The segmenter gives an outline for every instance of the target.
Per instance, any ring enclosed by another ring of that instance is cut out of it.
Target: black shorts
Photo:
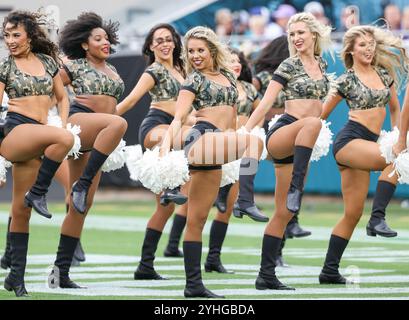
[[[87,107],[76,102],[75,102],[71,104],[69,112],[69,117],[77,113],[94,113],[96,112]]]
[[[363,139],[369,141],[376,142],[380,136],[371,131],[361,124],[355,121],[349,120],[336,136],[333,146],[333,152],[334,158],[338,152],[347,144],[351,141],[355,139]],[[337,162],[338,165],[343,165],[341,164]]]
[[[83,105],[76,102],[75,102],[70,105],[69,116],[69,117],[77,113],[96,113],[93,110]],[[82,149],[79,151],[83,153],[92,151],[92,149]]]
[[[138,139],[140,144],[142,145],[144,150],[145,150],[144,145],[143,147],[144,143],[146,137],[150,130],[159,125],[166,124],[166,125],[170,125],[174,118],[172,115],[161,110],[154,108],[150,108],[146,116],[142,122],[139,129]]]
[[[4,136],[6,136],[17,126],[23,124],[34,124],[43,125],[43,124],[31,118],[25,116],[21,114],[13,112],[8,112],[3,126],[4,128]]]
[[[266,147],[267,149],[269,139],[275,131],[276,131],[280,128],[290,124],[298,120],[298,119],[286,113],[284,113],[277,121],[267,133],[266,136]],[[277,159],[273,157],[272,158],[274,163],[281,164],[289,164],[293,163],[293,160],[294,156],[292,155],[282,159]]]
[[[197,140],[203,135],[207,132],[221,132],[221,130],[216,127],[212,124],[208,122],[204,121],[199,121],[191,128],[184,142],[184,151],[187,158],[190,149]],[[221,165],[205,166],[201,166],[189,165],[189,170],[219,170],[223,167]]]

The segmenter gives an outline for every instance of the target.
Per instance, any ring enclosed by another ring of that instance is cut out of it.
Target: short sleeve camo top
[[[265,93],[270,82],[273,78],[273,74],[267,71],[262,71],[257,74],[256,74],[255,78],[260,82],[260,86],[259,95],[262,97]],[[278,96],[272,106],[272,108],[278,109],[283,108],[284,108],[285,96],[284,92],[281,90]]]
[[[374,67],[379,76],[385,86],[383,89],[373,89],[368,87],[360,81],[353,69],[349,69],[337,79],[337,86],[338,92],[342,97],[346,99],[347,104],[351,110],[363,110],[378,107],[385,107],[391,98],[390,89],[394,82],[394,81],[386,69],[379,67]]]
[[[293,56],[283,61],[274,73],[273,79],[285,87],[281,90],[284,92],[285,100],[310,99],[324,100],[330,89],[330,81],[327,76],[326,73],[327,64],[325,60],[318,56],[315,57],[319,62],[320,68],[323,75],[323,79],[315,80],[309,77],[304,68],[301,59],[297,56]]]
[[[251,112],[253,108],[254,101],[256,101],[258,97],[258,93],[256,89],[252,84],[245,81],[241,81],[239,80],[246,94],[246,96],[242,99],[238,98],[237,103],[237,114],[249,117]]]
[[[269,84],[273,77],[273,74],[267,71],[261,71],[255,75],[255,78],[259,81],[260,85],[260,89],[259,92],[261,96],[264,96],[265,93]]]
[[[37,96],[44,95],[53,96],[53,79],[59,71],[58,65],[54,59],[47,55],[39,53],[34,53],[44,66],[45,74],[41,76],[34,76],[23,72],[19,70],[12,55],[8,56],[0,61],[0,82],[5,83],[5,91],[10,99],[11,99],[29,96]]]
[[[222,69],[220,72],[228,79],[231,85],[228,87],[224,86],[206,78],[200,71],[195,70],[188,75],[181,89],[190,91],[196,95],[192,105],[195,110],[199,110],[208,107],[213,107],[223,105],[228,105],[233,106],[237,103],[238,95],[236,80],[232,73]]]
[[[157,62],[153,62],[145,71],[147,73],[151,75],[155,81],[155,85],[149,92],[152,102],[167,101],[176,101],[181,85],[178,80],[174,78],[170,72],[161,64]]]
[[[93,68],[88,62],[86,58],[80,58],[82,59],[71,60],[64,64],[64,68],[71,80],[71,84],[74,92],[77,96],[82,95],[106,95],[111,96],[119,100],[124,91],[124,83],[121,78],[113,79],[106,74]],[[107,63],[107,66],[117,73],[115,67]]]

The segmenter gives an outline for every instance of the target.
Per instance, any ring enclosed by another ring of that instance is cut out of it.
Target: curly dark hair
[[[230,50],[232,54],[236,55],[239,57],[239,61],[242,67],[241,72],[238,78],[236,79],[241,80],[251,83],[252,83],[252,72],[250,66],[250,65],[243,52],[240,51],[232,48]]]
[[[45,54],[51,56],[54,60],[58,61],[58,49],[57,45],[47,38],[45,31],[40,27],[47,24],[46,16],[44,14],[25,11],[12,11],[4,18],[3,25],[3,33],[5,29],[7,23],[12,24],[15,29],[20,25],[24,27],[28,37],[31,41],[30,43],[32,52]]]
[[[176,68],[185,76],[185,71],[184,64],[182,58],[182,43],[180,35],[176,32],[175,28],[171,25],[166,23],[162,23],[156,25],[150,29],[145,39],[144,44],[142,48],[142,52],[147,58],[147,62],[150,66],[155,60],[154,54],[151,50],[150,47],[153,41],[153,36],[156,31],[163,28],[169,30],[172,35],[175,46],[173,53],[173,63]]]
[[[289,57],[288,40],[286,34],[275,39],[268,44],[260,53],[260,54],[254,63],[255,72],[258,73],[262,71],[267,71],[273,73],[281,63],[284,60]]]
[[[119,22],[105,21],[97,14],[93,12],[84,12],[77,17],[77,19],[68,21],[59,34],[59,46],[63,53],[70,59],[86,58],[86,52],[82,46],[83,43],[87,43],[93,29],[98,28],[102,28],[107,34],[109,42],[113,45],[115,45],[119,43],[117,34],[119,25]],[[111,48],[109,52],[113,53],[116,51]]]

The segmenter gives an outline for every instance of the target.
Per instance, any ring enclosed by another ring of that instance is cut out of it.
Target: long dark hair
[[[260,54],[254,63],[255,72],[258,73],[262,71],[267,71],[273,73],[281,63],[284,60],[289,57],[289,53],[287,36],[283,35],[275,39],[268,44],[260,53]]]
[[[230,50],[232,54],[236,55],[239,57],[239,61],[242,67],[241,72],[238,78],[236,79],[241,80],[251,83],[252,83],[252,74],[250,66],[248,61],[242,52],[238,50],[231,48]]]
[[[26,11],[12,11],[4,18],[3,25],[3,33],[7,23],[12,24],[16,29],[20,25],[24,27],[28,37],[31,41],[30,43],[32,52],[45,54],[51,56],[54,60],[58,61],[58,47],[52,41],[48,39],[45,31],[41,27],[41,25],[47,25],[47,21],[45,15],[39,13],[35,13]]]
[[[82,43],[87,43],[93,29],[102,28],[107,33],[108,39],[112,46],[119,43],[117,34],[119,25],[119,22],[105,21],[97,14],[93,12],[86,12],[79,15],[77,19],[68,21],[61,31],[59,37],[59,45],[64,54],[70,59],[86,58],[86,52],[82,46]],[[114,53],[115,51],[111,46],[110,52]]]
[[[185,74],[184,64],[182,58],[182,43],[180,35],[176,32],[175,28],[171,25],[166,23],[160,23],[151,28],[148,33],[145,39],[142,49],[142,53],[147,57],[147,61],[149,65],[155,61],[155,57],[153,52],[151,51],[150,47],[153,41],[153,36],[156,31],[163,28],[169,30],[172,36],[175,47],[173,51],[173,64],[184,76]]]

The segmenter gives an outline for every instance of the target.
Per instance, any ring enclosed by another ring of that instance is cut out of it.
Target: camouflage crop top
[[[102,72],[97,70],[89,64],[86,58],[80,58],[82,59],[71,60],[64,64],[64,68],[71,81],[74,93],[78,96],[83,95],[104,95],[111,96],[119,100],[124,91],[124,81],[119,77],[118,79],[114,79]],[[116,69],[111,64],[107,63],[107,65],[113,72],[117,73]]]
[[[250,83],[245,81],[239,80],[238,80],[241,84],[245,92],[246,96],[242,99],[241,100],[239,95],[237,102],[237,115],[240,115],[249,117],[251,112],[252,112],[254,101],[258,100],[258,93],[255,87]]]
[[[382,89],[373,89],[368,87],[360,81],[353,69],[349,69],[337,79],[337,88],[339,95],[346,99],[347,104],[351,110],[363,110],[378,107],[386,107],[386,105],[389,101],[391,97],[389,88],[393,85],[394,81],[386,69],[379,67],[374,67],[385,87]]]
[[[45,74],[41,76],[34,76],[23,72],[19,70],[12,56],[11,55],[5,58],[0,61],[0,82],[5,83],[5,91],[10,99],[11,99],[29,96],[36,96],[47,95],[51,97],[53,94],[53,79],[57,74],[59,70],[58,64],[56,62],[53,58],[47,55],[39,53],[35,53],[36,57],[42,62],[45,70]]]
[[[269,84],[273,77],[273,74],[267,71],[262,71],[257,74],[256,74],[255,78],[260,82],[260,88],[259,93],[261,97],[264,96],[265,93]],[[271,107],[277,109],[284,108],[285,96],[283,90],[281,90],[275,101]]]
[[[283,85],[282,91],[284,92],[285,100],[310,99],[324,100],[330,89],[330,82],[325,72],[327,65],[324,59],[316,55],[316,59],[318,59],[323,78],[318,80],[315,80],[309,77],[304,68],[301,59],[297,56],[292,57],[288,58],[282,62],[274,73],[273,79]]]
[[[222,69],[220,72],[231,82],[229,87],[224,86],[206,78],[200,71],[195,70],[188,75],[181,89],[188,90],[195,94],[195,99],[192,105],[195,110],[199,110],[207,107],[211,107],[223,105],[228,105],[233,106],[236,104],[238,97],[238,93],[236,84],[236,80],[232,73]]]
[[[155,82],[155,86],[149,91],[150,97],[151,95],[152,102],[167,101],[176,101],[181,85],[179,81],[161,64],[157,62],[153,62],[145,71],[147,73],[151,75]]]
[[[260,85],[260,89],[259,92],[261,96],[264,96],[265,93],[269,84],[273,77],[273,74],[267,71],[261,71],[255,75],[255,78],[259,81]]]

